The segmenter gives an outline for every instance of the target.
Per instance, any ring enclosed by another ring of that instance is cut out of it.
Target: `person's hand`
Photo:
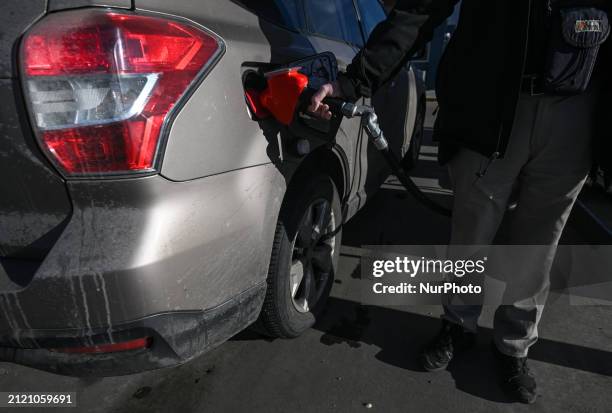
[[[339,86],[337,82],[333,82],[324,85],[313,95],[311,100],[311,104],[308,109],[312,113],[324,119],[328,120],[332,118],[332,114],[329,106],[322,101],[327,97],[333,97],[337,98],[341,97],[341,92]]]

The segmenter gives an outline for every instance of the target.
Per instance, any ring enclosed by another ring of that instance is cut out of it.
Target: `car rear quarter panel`
[[[183,181],[247,167],[286,160],[285,153],[291,149],[285,146],[280,154],[277,137],[265,134],[259,124],[251,119],[245,103],[242,77],[245,64],[253,62],[285,64],[320,52],[311,43],[307,36],[275,26],[229,0],[168,2],[160,0],[137,0],[136,8],[159,13],[166,13],[189,19],[219,35],[225,42],[226,50],[224,55],[177,114],[170,130],[161,168],[161,174],[171,180]],[[351,121],[345,121],[337,136],[337,148],[348,161],[347,174],[351,176],[355,163],[353,158],[357,137],[356,129],[347,127]]]
[[[171,2],[156,0],[141,0],[136,3],[137,8],[172,14],[189,19],[214,32],[224,39],[226,46],[225,54],[177,114],[170,131],[161,169],[162,175],[172,180],[183,181],[271,162],[266,150],[268,144],[257,123],[250,119],[245,105],[241,66],[246,61],[269,62],[271,57],[269,44],[258,26],[258,19],[251,13],[229,1],[193,1]]]

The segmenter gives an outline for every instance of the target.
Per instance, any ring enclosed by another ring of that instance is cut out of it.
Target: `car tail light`
[[[152,337],[145,337],[128,341],[109,344],[103,344],[90,346],[53,349],[50,350],[54,352],[76,354],[93,354],[110,353],[136,350],[148,348],[152,345]]]
[[[25,36],[21,49],[21,62],[25,93],[33,125],[39,142],[66,176],[75,176],[137,172],[152,172],[155,168],[162,131],[173,109],[197,79],[211,68],[224,50],[223,42],[216,35],[187,23],[155,16],[96,9],[83,9],[49,15],[31,29]]]

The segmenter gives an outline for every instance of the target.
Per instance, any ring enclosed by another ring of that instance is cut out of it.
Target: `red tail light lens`
[[[214,34],[186,23],[148,15],[119,13],[97,8],[51,14],[26,33],[21,51],[21,56],[25,93],[38,139],[43,147],[67,176],[148,172],[154,170],[162,129],[173,108],[197,78],[215,63],[223,50],[222,41]]]
[[[152,337],[146,337],[128,341],[110,344],[104,344],[82,347],[76,347],[55,349],[51,349],[51,351],[64,353],[79,354],[92,354],[109,353],[129,351],[144,349],[150,347],[152,343]]]

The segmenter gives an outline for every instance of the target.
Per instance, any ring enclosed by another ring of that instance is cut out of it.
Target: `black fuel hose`
[[[452,210],[438,203],[430,198],[410,179],[405,171],[402,167],[394,153],[388,148],[380,151],[391,168],[394,174],[410,194],[419,202],[431,210],[441,215],[449,217],[452,216]]]
[[[420,203],[431,210],[441,215],[449,217],[452,216],[452,210],[438,203],[427,196],[410,178],[402,166],[398,158],[388,145],[386,144],[380,147],[377,146],[378,151],[382,154],[390,167],[393,173],[408,192]],[[360,116],[363,120],[368,116],[374,114],[375,127],[378,129],[380,136],[384,140],[384,135],[378,124],[377,117],[375,116],[373,108],[363,106],[359,107],[336,98],[326,98],[323,102],[329,106],[331,112],[335,114],[350,117]],[[347,114],[345,108],[350,105],[352,109],[351,114]],[[371,140],[376,138],[367,133]],[[362,121],[362,127],[367,130]]]

